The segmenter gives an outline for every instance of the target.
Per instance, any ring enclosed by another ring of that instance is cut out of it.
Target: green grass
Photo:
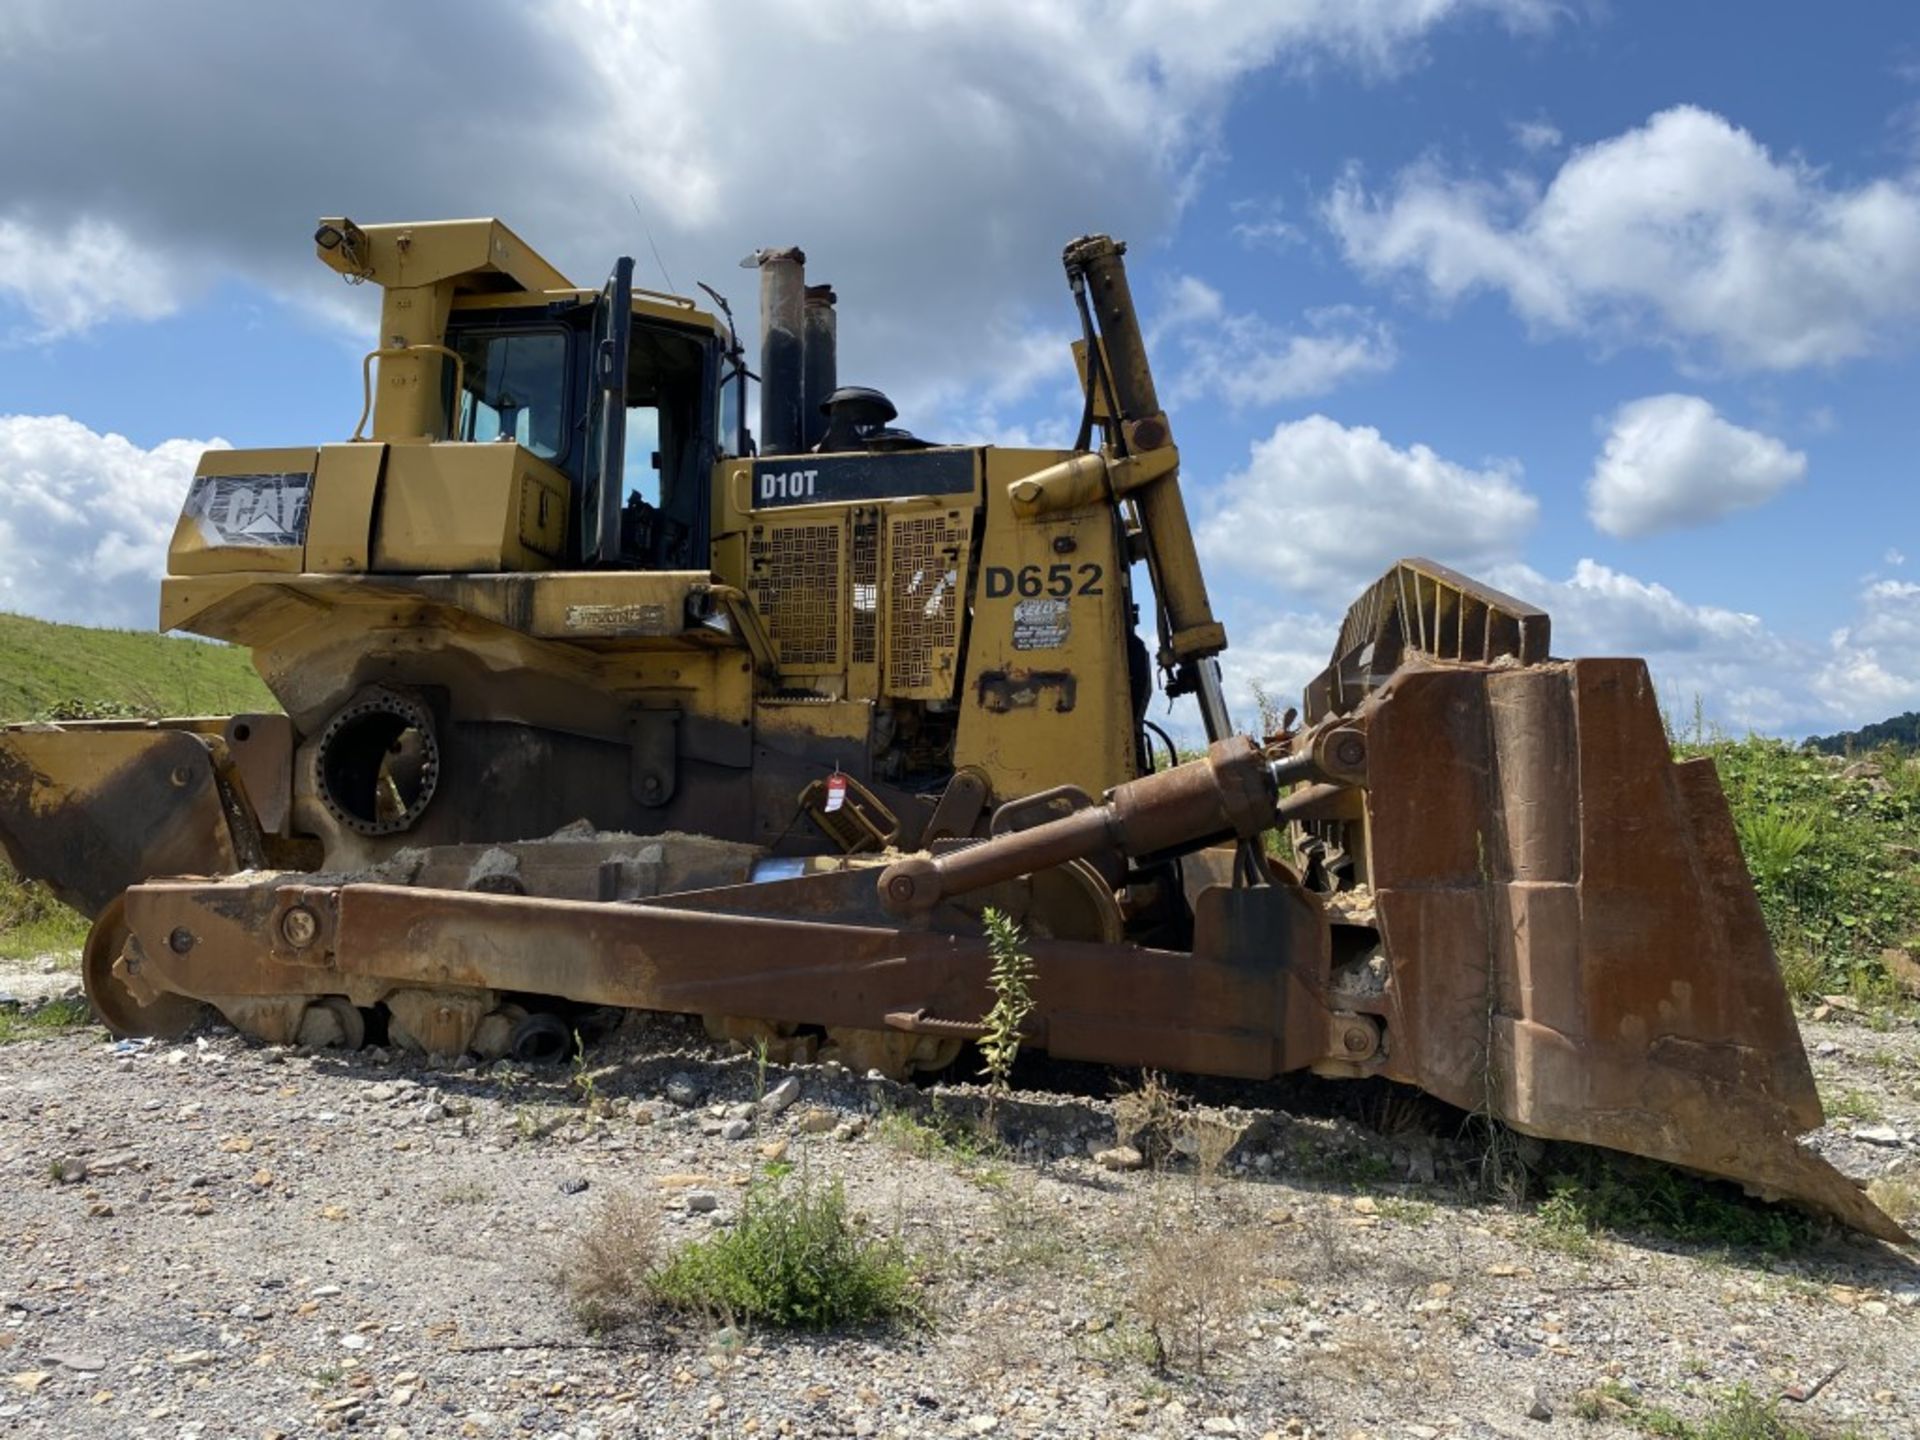
[[[0,860],[0,960],[25,961],[48,953],[63,958],[79,948],[87,932],[87,924],[81,916],[56,900],[42,887],[22,880]]]
[[[924,1118],[906,1110],[891,1110],[881,1116],[874,1134],[881,1143],[896,1152],[925,1160],[941,1160],[990,1189],[999,1188],[1006,1182],[1005,1147],[983,1123],[941,1109],[937,1099]]]
[[[0,1044],[48,1036],[83,1027],[92,1022],[91,1008],[84,998],[51,1002],[26,1015],[0,1011]]]
[[[681,1248],[646,1280],[655,1302],[676,1309],[783,1328],[818,1331],[921,1316],[905,1252],[895,1240],[868,1233],[849,1211],[841,1182],[820,1183],[803,1176],[758,1181],[747,1190],[738,1222],[732,1228]]]
[[[1660,1237],[1747,1253],[1783,1254],[1808,1247],[1822,1234],[1823,1224],[1793,1209],[1752,1199],[1730,1184],[1704,1179],[1664,1165],[1621,1158],[1598,1150],[1576,1151],[1570,1167],[1548,1177],[1547,1196],[1535,1210],[1536,1238],[1544,1247],[1583,1258],[1594,1252],[1596,1238],[1609,1233]]]
[[[1867,757],[1882,773],[1842,778],[1849,762],[1760,737],[1735,740],[1709,735],[1698,725],[1674,747],[1679,757],[1710,756],[1716,765],[1789,989],[1799,1000],[1840,992],[1877,1005],[1901,999],[1881,956],[1885,950],[1904,949],[1920,958],[1920,758],[1890,746]]]
[[[0,722],[90,714],[153,716],[273,711],[278,708],[243,649],[161,634],[56,624],[11,614],[0,614]]]
[[[1824,1109],[1829,1117],[1840,1117],[1858,1121],[1877,1122],[1883,1119],[1884,1112],[1877,1098],[1857,1089],[1849,1089],[1832,1096],[1822,1095]]]
[[[244,650],[180,637],[58,624],[0,612],[0,723],[47,719],[122,718],[271,711],[278,708]],[[87,924],[37,885],[25,883],[0,859],[0,959],[18,960],[75,950],[84,938]]]
[[[1858,1430],[1837,1431],[1812,1423],[1805,1424],[1782,1413],[1779,1401],[1764,1400],[1744,1383],[1716,1398],[1706,1418],[1693,1422],[1662,1406],[1649,1404],[1618,1382],[1608,1381],[1577,1396],[1572,1409],[1576,1418],[1590,1422],[1613,1419],[1640,1433],[1662,1440],[1861,1440]]]

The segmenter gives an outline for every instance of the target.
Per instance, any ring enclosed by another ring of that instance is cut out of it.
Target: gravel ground
[[[349,1055],[268,1050],[215,1030],[179,1045],[115,1046],[90,1029],[0,1046],[0,1434],[180,1437],[350,1435],[397,1437],[1266,1435],[1332,1437],[1628,1436],[1631,1416],[1578,1398],[1600,1384],[1695,1418],[1740,1382],[1767,1397],[1832,1378],[1792,1418],[1876,1436],[1920,1436],[1920,1271],[1886,1248],[1841,1235],[1781,1259],[1636,1236],[1563,1246],[1531,1211],[1462,1197],[1479,1161],[1457,1141],[1405,1130],[1392,1139],[1327,1111],[1274,1109],[1279,1088],[1256,1093],[1262,1108],[1197,1112],[1233,1149],[1201,1145],[1204,1163],[1114,1172],[1089,1157],[1115,1142],[1109,1079],[1037,1065],[1029,1079],[1079,1093],[1023,1090],[997,1108],[1009,1150],[987,1156],[940,1143],[901,1115],[967,1114],[978,1091],[922,1092],[823,1066],[763,1073],[672,1021],[622,1029],[591,1053],[591,1104],[566,1069],[439,1070],[376,1050]],[[658,1318],[610,1337],[582,1330],[558,1276],[609,1196],[636,1195],[657,1206],[668,1244],[732,1223],[748,1176],[783,1142],[786,1160],[811,1177],[842,1176],[854,1205],[924,1258],[926,1328],[814,1339]],[[1825,1090],[1853,1097],[1819,1142],[1853,1174],[1920,1174],[1920,1031],[1875,1032],[1842,1016],[1806,1028]],[[1155,1366],[1139,1317],[1169,1285],[1213,1281],[1206,1365]],[[776,1116],[751,1102],[791,1076],[799,1097]]]

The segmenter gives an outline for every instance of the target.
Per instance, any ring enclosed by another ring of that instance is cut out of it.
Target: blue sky
[[[927,436],[1057,444],[1074,421],[1059,245],[1085,229],[1125,235],[1210,574],[1232,638],[1227,670],[1243,709],[1252,683],[1292,692],[1323,662],[1343,607],[1397,553],[1431,553],[1549,608],[1561,653],[1645,653],[1672,709],[1702,705],[1726,725],[1801,736],[1920,707],[1920,501],[1913,486],[1920,303],[1920,31],[1907,5],[1610,6],[1537,0],[1294,0],[1268,5],[1214,3],[652,4],[589,0],[470,6],[457,36],[430,15],[355,3],[326,22],[209,0],[159,33],[104,0],[22,0],[0,18],[0,131],[36,140],[0,148],[0,605],[58,618],[148,624],[164,539],[200,445],[316,442],[352,428],[371,312],[309,257],[313,217],[343,211],[365,221],[497,212],[584,284],[624,251],[658,284],[646,231],[681,289],[702,278],[752,302],[737,258],[760,244],[800,243],[842,296],[843,378],[882,384]],[[418,77],[371,61],[364,35],[377,24],[398,52],[430,57]],[[502,54],[524,67],[511,92],[477,82]]]

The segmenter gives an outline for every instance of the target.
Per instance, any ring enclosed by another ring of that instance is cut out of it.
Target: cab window
[[[536,331],[462,331],[452,337],[452,345],[465,363],[454,433],[460,440],[484,442],[511,439],[545,460],[558,461],[567,449],[568,358],[566,333],[557,329]]]

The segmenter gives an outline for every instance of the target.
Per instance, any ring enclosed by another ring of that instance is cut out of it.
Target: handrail
[[[391,357],[404,357],[417,351],[436,351],[452,359],[455,365],[454,405],[447,415],[448,439],[453,439],[459,398],[464,389],[464,360],[457,351],[443,344],[423,342],[404,346],[378,348],[367,352],[363,359],[363,408],[351,438],[351,442],[361,442],[368,438],[362,433],[373,409],[372,374],[373,360]]]

